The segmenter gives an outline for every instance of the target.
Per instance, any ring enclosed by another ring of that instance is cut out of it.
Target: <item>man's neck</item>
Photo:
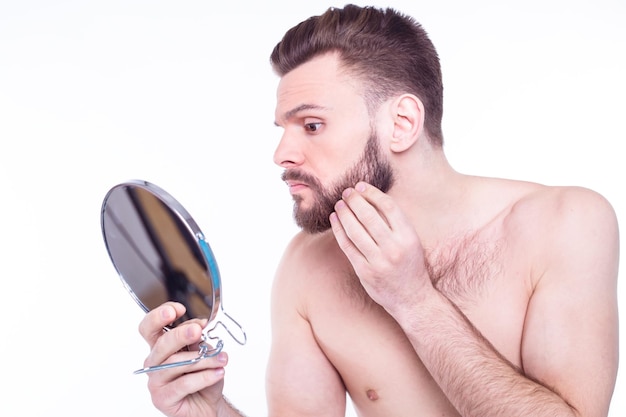
[[[470,196],[471,191],[477,182],[477,178],[458,173],[449,164],[442,151],[437,151],[417,161],[407,161],[398,163],[396,183],[388,193],[402,208],[404,212],[411,220],[423,240],[432,241],[437,241],[449,234],[459,233],[461,229],[468,229],[472,227],[472,200]]]

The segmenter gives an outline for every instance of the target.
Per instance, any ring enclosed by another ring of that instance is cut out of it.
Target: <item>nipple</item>
[[[378,400],[379,398],[379,397],[376,391],[372,389],[369,389],[366,393],[367,396],[369,400],[374,401]]]

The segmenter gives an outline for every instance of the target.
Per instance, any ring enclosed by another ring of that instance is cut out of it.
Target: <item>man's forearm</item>
[[[409,312],[395,313],[396,318],[410,340],[420,358],[446,395],[461,415],[469,417],[509,416],[577,416],[576,411],[562,398],[553,391],[523,375],[516,367],[500,355],[451,301],[435,290],[434,295],[424,304]]]

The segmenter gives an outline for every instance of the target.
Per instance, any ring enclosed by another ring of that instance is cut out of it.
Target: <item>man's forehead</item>
[[[358,81],[340,68],[339,63],[333,55],[325,55],[315,58],[305,63],[286,74],[279,81],[277,91],[276,118],[282,120],[303,111],[310,110],[323,111],[333,107],[333,103],[351,96],[359,95]]]
[[[333,89],[330,84],[311,78],[304,78],[300,82],[296,81],[292,82],[279,84],[277,92],[276,111],[276,118],[279,120],[286,120],[306,111],[316,111],[328,108],[331,104],[334,98],[329,92]]]

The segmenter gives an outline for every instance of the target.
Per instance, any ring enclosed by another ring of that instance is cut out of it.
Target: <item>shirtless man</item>
[[[272,297],[272,346],[267,372],[267,396],[270,416],[344,416],[348,391],[360,416],[508,416],[607,416],[618,365],[617,275],[618,271],[618,226],[612,206],[601,196],[587,188],[551,187],[533,183],[458,174],[448,163],[441,146],[442,87],[438,56],[426,34],[413,20],[394,11],[347,6],[306,21],[288,32],[272,53],[272,64],[279,77],[275,123],[284,130],[274,156],[295,201],[294,216],[303,230],[291,241],[277,270]],[[150,373],[149,387],[155,406],[170,417],[241,416],[222,396],[225,352],[192,366]],[[161,328],[183,314],[182,305],[169,303],[148,313],[139,328],[152,349],[144,364],[150,366],[196,356],[180,349],[199,340],[203,323],[195,320],[164,334]]]

